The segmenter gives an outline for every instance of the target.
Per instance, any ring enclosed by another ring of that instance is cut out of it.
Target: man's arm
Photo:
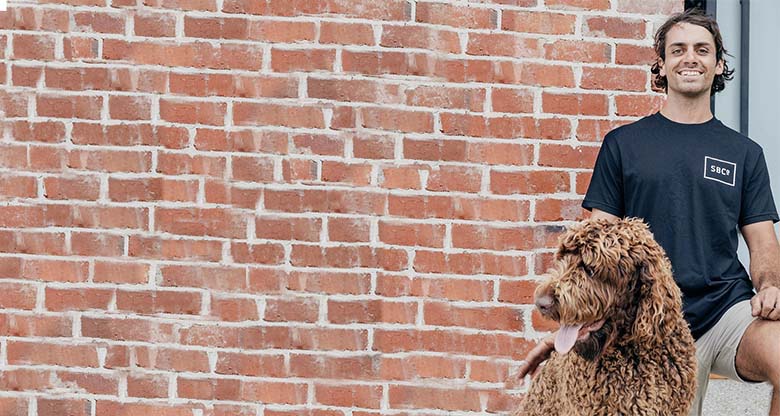
[[[619,219],[619,217],[604,211],[594,208],[593,207],[592,212],[591,219],[599,219],[604,218],[609,220],[610,221],[615,221]]]
[[[757,293],[751,300],[752,316],[760,316],[765,319],[774,320],[780,320],[780,245],[777,238],[772,221],[762,221],[744,226],[741,230],[749,249],[750,255],[750,272],[752,281]]]

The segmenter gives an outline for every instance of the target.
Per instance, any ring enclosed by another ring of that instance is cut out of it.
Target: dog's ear
[[[682,319],[681,312],[680,290],[674,281],[672,275],[671,265],[662,248],[652,239],[652,235],[648,231],[648,236],[638,248],[636,259],[637,290],[639,291],[639,303],[633,329],[633,335],[642,341],[661,342],[671,328],[670,323]]]

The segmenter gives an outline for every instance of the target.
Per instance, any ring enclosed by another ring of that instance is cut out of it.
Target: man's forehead
[[[688,23],[677,23],[666,33],[666,45],[670,46],[674,44],[688,44],[692,45],[701,44],[707,44],[714,45],[714,36],[704,27]]]

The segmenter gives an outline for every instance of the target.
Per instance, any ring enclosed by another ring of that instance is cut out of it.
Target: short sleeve
[[[768,171],[763,151],[761,151],[751,169],[747,170],[743,184],[743,192],[742,196],[739,223],[740,227],[753,223],[762,221],[771,220],[776,223],[779,220],[772,193]]]
[[[613,131],[606,135],[596,160],[591,181],[582,204],[583,208],[590,210],[594,208],[604,211],[616,216],[621,217],[625,216],[622,164],[619,148]]]

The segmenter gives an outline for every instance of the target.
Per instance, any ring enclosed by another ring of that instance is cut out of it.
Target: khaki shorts
[[[734,380],[751,383],[751,381],[745,380],[738,375],[735,362],[737,349],[744,333],[755,318],[751,316],[751,306],[749,300],[744,300],[732,306],[727,311],[715,325],[695,342],[698,369],[697,376],[697,390],[689,416],[697,416],[701,415],[703,400],[706,394],[710,373],[714,373]]]

